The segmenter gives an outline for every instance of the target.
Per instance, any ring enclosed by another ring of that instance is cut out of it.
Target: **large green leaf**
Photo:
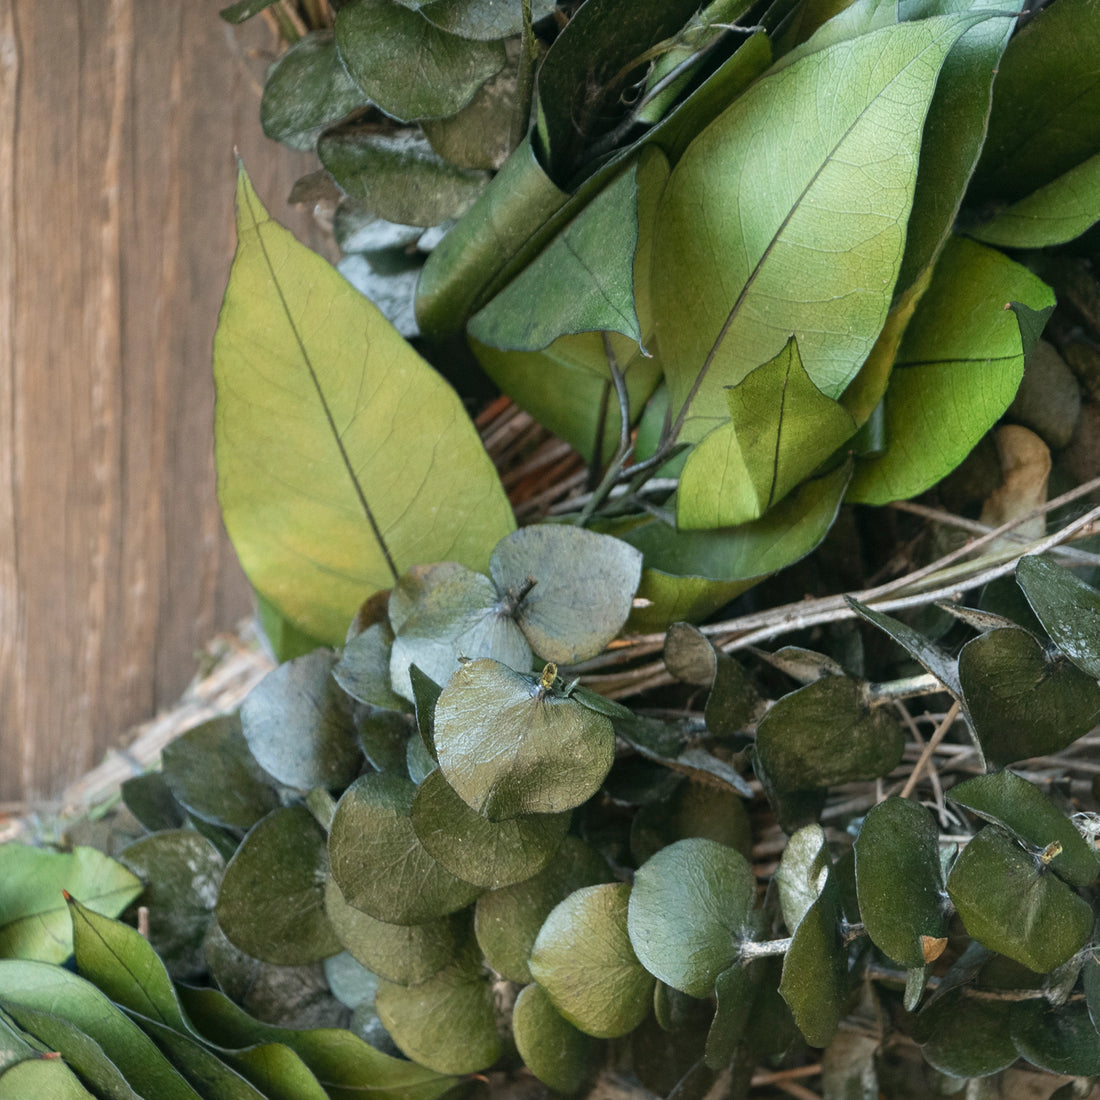
[[[215,340],[216,432],[219,496],[226,525],[250,581],[285,616],[323,642],[339,644],[355,611],[371,592],[389,588],[403,569],[422,561],[454,560],[484,569],[492,547],[514,524],[496,474],[454,392],[404,342],[384,317],[333,269],[270,219],[242,169],[237,187],[238,247]]]
[[[954,238],[945,248],[937,264],[930,287],[921,300],[900,347],[885,399],[886,453],[859,461],[847,499],[863,503],[882,503],[915,495],[935,483],[957,466],[1009,406],[1023,377],[1025,352],[1016,318],[1004,308],[1007,302],[1021,302],[1037,311],[1055,304],[1051,290],[1026,269],[999,253],[970,241]]]
[[[1100,592],[1046,556],[1026,555],[1017,564],[1016,580],[1043,627],[1067,657],[1085,674],[1100,680]]]
[[[708,433],[691,452],[681,474],[677,496],[677,522],[680,530],[733,526],[757,519],[787,495],[857,430],[853,418],[840,404],[823,394],[804,370],[794,336],[775,358],[755,369],[727,391],[730,420]]]
[[[81,846],[68,853],[53,852],[16,843],[8,843],[0,847],[0,956],[61,963],[70,955],[72,948],[71,926],[63,895],[64,889],[96,911],[112,917],[120,912],[143,891],[141,881],[125,867],[94,849]]]
[[[685,438],[696,439],[726,418],[724,388],[777,355],[792,333],[796,335],[806,373],[827,397],[837,398],[869,353],[886,318],[901,259],[925,116],[943,59],[958,37],[982,16],[963,14],[889,27],[812,53],[758,81],[692,143],[670,178],[661,203],[654,257],[654,303],[658,307],[657,336],[676,418],[687,416]]]

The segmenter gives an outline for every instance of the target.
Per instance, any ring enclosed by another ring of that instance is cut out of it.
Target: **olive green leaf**
[[[453,390],[405,344],[386,319],[333,269],[270,220],[242,169],[238,185],[238,248],[215,339],[216,433],[219,497],[226,526],[247,575],[257,590],[298,627],[328,644],[342,643],[347,623],[367,595],[390,587],[402,570],[418,561],[453,560],[483,568],[491,548],[514,524],[496,474]]]
[[[432,22],[444,30],[464,38],[479,40],[495,40],[519,34],[523,25],[521,5],[514,2],[500,3],[495,0],[402,0],[407,6],[416,8]],[[553,0],[532,0],[532,20],[536,21],[550,14],[554,8]]]
[[[721,1069],[732,1061],[736,1049],[745,1031],[749,1014],[756,997],[760,976],[758,965],[736,963],[716,978],[714,991],[717,1002],[713,1019],[707,1035],[705,1052],[706,1064],[713,1069]]]
[[[432,976],[453,960],[465,934],[463,921],[453,915],[415,925],[398,925],[381,921],[347,904],[334,879],[330,875],[325,888],[325,908],[331,924],[344,948],[363,966],[383,979],[400,984],[415,984]]]
[[[0,892],[0,957],[38,960],[51,963],[62,963],[72,952],[71,928],[63,891],[81,899],[89,908],[108,916],[119,915],[143,890],[141,881],[123,865],[90,847],[78,846],[68,853],[55,852],[10,842],[0,846],[0,880],[4,885]]]
[[[975,731],[987,759],[998,765],[1059,751],[1090,730],[1100,718],[1100,685],[1062,656],[1050,653],[1028,632],[1017,626],[991,630],[967,643],[959,654],[959,670],[961,685]]]
[[[819,824],[813,823],[802,827],[793,833],[784,849],[774,876],[784,923],[790,933],[796,929],[810,907],[821,894],[828,876],[831,863],[823,829]]]
[[[1026,555],[1017,563],[1016,580],[1043,627],[1063,652],[1081,671],[1094,678],[1100,679],[1100,593],[1047,556]]]
[[[261,124],[265,135],[294,149],[312,150],[322,129],[338,122],[354,110],[367,104],[366,98],[347,73],[339,58],[331,31],[315,31],[305,35],[295,43],[275,62],[266,77],[260,110]]]
[[[120,791],[123,803],[141,825],[150,832],[179,828],[187,822],[188,814],[173,795],[162,772],[148,772],[123,781]]]
[[[669,844],[690,837],[701,837],[735,849],[748,856],[752,847],[752,829],[742,792],[690,779],[679,783],[674,793],[668,795],[661,793],[657,799],[639,808],[632,821],[630,841],[631,852],[638,864],[643,863]]]
[[[482,890],[456,877],[436,862],[417,838],[411,816],[415,785],[409,780],[394,774],[360,776],[347,790],[338,802],[329,837],[330,872],[346,902],[382,921],[395,924],[420,924],[466,907]]]
[[[217,919],[224,933],[236,947],[261,960],[282,965],[303,965],[337,953],[341,947],[324,913],[323,894],[326,867],[325,834],[306,807],[300,805],[278,808],[253,827],[226,868],[217,905]]]
[[[520,991],[513,1008],[512,1025],[517,1048],[526,1066],[537,1078],[556,1092],[569,1095],[579,1088],[587,1072],[592,1046],[591,1039],[559,1015],[545,991],[532,983]]]
[[[485,187],[489,177],[484,172],[460,168],[444,160],[416,130],[405,130],[392,134],[353,128],[329,132],[318,140],[317,151],[321,162],[346,194],[360,201],[378,218],[404,226],[428,227],[463,215]]]
[[[494,821],[529,813],[556,814],[584,803],[598,790],[611,767],[614,755],[614,733],[610,719],[543,685],[539,678],[519,673],[498,662],[486,659],[468,662],[453,675],[436,705],[434,739],[442,774],[466,804]]]
[[[361,766],[362,756],[352,728],[350,703],[332,676],[337,657],[325,649],[289,661],[272,671],[247,695],[241,710],[242,732],[252,754],[263,769],[282,784],[304,790],[317,786],[339,789],[351,781]]]
[[[552,910],[538,934],[529,962],[531,973],[561,1015],[581,1031],[596,1038],[614,1038],[632,1031],[648,1014],[652,1001],[654,978],[639,962],[633,950],[627,928],[630,886],[622,882],[578,889]]]
[[[736,960],[755,895],[755,881],[748,860],[736,850],[704,838],[687,838],[664,848],[638,869],[629,901],[628,929],[632,946],[642,964],[664,983],[695,997],[709,997],[718,976]]]
[[[1085,944],[1092,929],[1092,908],[1044,865],[1039,855],[1024,850],[1015,839],[994,825],[984,827],[961,851],[947,879],[947,890],[970,936],[978,942],[1039,973],[1046,973],[1065,962]]]
[[[432,977],[411,987],[381,981],[374,1002],[380,1019],[398,1047],[411,1059],[440,1073],[467,1074],[486,1068],[499,1058],[502,1048],[496,1027],[493,994],[488,972],[481,965],[472,936],[470,945],[459,958]]]
[[[39,1041],[19,1027],[17,1021],[0,1007],[0,1073],[22,1061],[39,1058],[43,1053],[47,1053],[51,1048],[50,1044]]]
[[[756,752],[771,781],[778,789],[791,791],[826,787],[840,783],[876,778],[889,772],[900,761],[905,739],[896,713],[890,708],[868,706],[860,683],[849,677],[827,676],[781,697],[758,724]]]
[[[175,798],[189,813],[214,825],[235,829],[247,830],[279,804],[272,779],[258,765],[244,738],[239,713],[214,718],[187,731],[172,741],[162,750],[161,763],[164,782]]]
[[[1084,1006],[1079,1001],[1051,1007],[1043,999],[1015,1004],[1011,1015],[1011,1037],[1018,1054],[1034,1065],[1049,1072],[1084,1077],[1100,1075],[1100,1039]]]
[[[467,104],[479,87],[503,67],[506,57],[502,42],[480,42],[447,33],[420,12],[395,0],[355,0],[339,9],[335,24],[337,49],[350,76],[371,101],[394,118],[405,120],[450,116]]]
[[[1017,301],[1037,310],[1054,305],[1053,292],[1030,272],[998,252],[958,237],[948,242],[936,266],[932,280],[902,338],[885,399],[886,453],[859,461],[847,499],[864,503],[879,503],[906,498],[924,490],[955,468],[1010,405],[1023,375],[1025,350],[1015,317],[1004,309],[1007,302]]]
[[[855,842],[855,870],[859,909],[869,937],[882,952],[908,969],[923,968],[926,962],[923,938],[939,939],[945,935],[947,921],[942,870],[939,852],[939,831],[930,812],[918,803],[893,796],[870,810]]]
[[[0,1076],[0,1100],[24,1100],[28,1097],[42,1098],[42,1100],[95,1100],[94,1095],[86,1090],[77,1076],[65,1062],[59,1059],[36,1059],[22,1062],[10,1068]]]
[[[552,909],[579,888],[609,882],[611,877],[607,865],[592,848],[575,836],[566,836],[555,859],[535,876],[515,885],[483,894],[478,899],[475,910],[475,935],[489,965],[506,980],[529,984],[533,979],[527,963],[539,930]]]
[[[794,336],[777,356],[752,371],[726,391],[730,420],[709,432],[690,453],[680,478],[677,496],[677,522],[681,530],[739,525],[760,517],[806,478],[857,430],[853,418],[842,406],[821,392],[804,370]]]
[[[1014,1006],[1010,1002],[972,998],[956,991],[930,1005],[921,1013],[922,1049],[925,1059],[935,1068],[954,1077],[984,1077],[999,1072],[1016,1060],[1017,1053],[1011,1037],[1010,1018]]]
[[[886,318],[902,255],[926,113],[943,59],[962,33],[985,15],[963,13],[892,26],[819,50],[756,82],[693,141],[673,172],[661,203],[654,254],[654,303],[664,311],[656,320],[674,417],[685,423],[685,439],[698,439],[727,418],[723,387],[739,383],[751,370],[777,356],[793,332],[807,374],[826,397],[837,398],[868,355]],[[721,259],[701,265],[699,255]]]

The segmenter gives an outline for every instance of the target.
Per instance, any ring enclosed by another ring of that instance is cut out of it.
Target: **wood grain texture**
[[[48,800],[101,760],[123,731],[172,703],[195,673],[197,649],[249,612],[250,596],[218,518],[213,461],[211,343],[233,250],[234,148],[238,148],[271,212],[314,248],[320,245],[308,214],[285,205],[289,187],[314,164],[263,139],[258,120],[260,86],[275,44],[262,20],[233,29],[217,18],[218,2],[145,3],[140,0],[0,0],[0,803]]]

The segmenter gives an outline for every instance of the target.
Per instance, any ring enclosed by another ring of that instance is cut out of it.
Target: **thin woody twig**
[[[954,723],[960,712],[960,701],[955,700],[925,746],[899,796],[906,799],[911,795],[925,768],[930,762],[937,747]]]

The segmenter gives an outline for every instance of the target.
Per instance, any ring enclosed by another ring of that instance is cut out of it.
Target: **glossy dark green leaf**
[[[1083,672],[1100,680],[1100,593],[1047,556],[1026,555],[1017,563],[1016,578],[1028,601],[1044,628],[1066,656]]]
[[[737,957],[749,913],[755,900],[755,882],[750,864],[739,851],[703,838],[688,838],[662,849],[637,871],[630,897],[628,927],[632,946],[642,964],[661,981],[692,996],[705,997],[711,993],[718,975],[727,970]]]
[[[547,994],[538,985],[532,984],[522,989],[513,1006],[512,1026],[517,1048],[527,1068],[541,1081],[556,1092],[568,1095],[577,1091],[586,1076],[592,1047],[591,1039],[574,1027],[557,1012]]]
[[[346,129],[324,134],[316,145],[320,160],[346,194],[362,202],[375,216],[397,224],[426,227],[463,216],[485,187],[489,177],[484,172],[461,168],[449,163],[434,151],[426,139],[413,129],[394,134],[379,133],[372,129]]]
[[[977,941],[1039,973],[1046,973],[1067,961],[1086,941],[1092,929],[1093,918],[1090,906],[1041,863],[1039,856],[1021,848],[1017,841],[996,826],[986,826],[963,848],[948,877],[947,890],[969,934]]]
[[[950,799],[970,810],[984,820],[997,824],[1041,852],[1056,842],[1061,851],[1049,861],[1050,868],[1072,886],[1083,887],[1091,885],[1100,873],[1100,854],[1093,845],[1085,840],[1073,824],[1038,787],[1010,771],[1004,771],[975,777],[953,787],[949,793]]]
[[[352,729],[350,703],[332,676],[337,657],[327,650],[319,650],[283,664],[267,675],[247,696],[241,710],[242,731],[252,754],[265,771],[283,784],[303,790],[318,786],[337,788],[349,783],[361,767],[362,757]]]
[[[22,1005],[43,1012],[57,1014],[79,1028],[105,1051],[133,1089],[144,1097],[157,1097],[166,1100],[200,1100],[199,1096],[169,1063],[149,1038],[102,992],[89,982],[66,969],[44,963],[4,959],[0,964],[0,1002]],[[23,1093],[21,1100],[38,1093]]]
[[[773,880],[777,889],[784,922],[789,932],[794,932],[809,909],[821,894],[827,880],[831,863],[823,829],[817,823],[804,826],[791,835],[784,849]]]
[[[449,785],[441,772],[436,769],[423,780],[413,801],[412,820],[418,838],[430,854],[449,871],[468,882],[491,889],[499,889],[527,879],[542,870],[554,856],[569,826],[571,813],[523,815],[495,823],[469,807]]]
[[[344,794],[337,807],[329,838],[329,854],[332,876],[348,904],[384,922],[398,924],[421,924],[463,908],[479,896],[480,888],[457,878],[436,862],[417,839],[411,816],[415,785],[398,775],[374,775],[361,776]]]
[[[340,945],[325,915],[323,901],[326,865],[325,834],[306,807],[298,805],[275,810],[251,830],[226,869],[217,905],[217,919],[226,936],[238,947],[259,959],[281,965],[303,965],[339,952]]]
[[[122,912],[142,891],[141,881],[122,865],[90,847],[76,847],[71,853],[59,853],[11,842],[0,845],[0,925],[0,957],[30,959],[61,964],[72,952],[71,926],[62,891],[66,890],[97,911],[112,916]]]
[[[521,528],[497,543],[489,563],[493,580],[505,598],[528,589],[529,577],[536,581],[519,602],[514,616],[535,653],[544,660],[568,665],[598,655],[621,630],[628,617],[641,574],[642,557],[630,544],[574,526],[547,524]]]
[[[655,980],[636,957],[627,928],[630,886],[622,882],[586,887],[574,892],[552,910],[538,934],[529,961],[530,972],[562,1016],[578,1029],[597,1038],[613,1038],[630,1032],[649,1012]]]
[[[1097,88],[1096,58],[1100,49],[1100,17],[1090,0],[1060,0],[1034,17],[1011,41],[1002,58],[994,88],[988,135],[972,188],[973,198],[1017,199],[1023,197],[1093,155],[1100,144],[1100,119],[1092,108]]]
[[[406,700],[391,687],[391,654],[394,638],[388,623],[375,623],[348,641],[332,673],[338,684],[357,701],[376,707],[394,710],[406,709]]]
[[[522,11],[520,3],[512,2],[499,3],[494,0],[419,0],[413,5],[440,28],[465,38],[480,40],[493,40],[519,34],[522,29]],[[550,14],[554,8],[553,0],[532,0],[532,19],[536,21]]]
[[[709,432],[690,453],[681,475],[677,497],[677,522],[681,530],[732,526],[758,519],[824,462],[857,429],[854,420],[842,406],[821,392],[805,371],[793,336],[778,356],[748,372],[742,380],[726,389],[729,419]]]
[[[399,925],[383,922],[347,904],[331,876],[327,882],[325,898],[326,911],[337,935],[346,950],[363,966],[383,979],[400,984],[412,985],[427,979],[453,961],[465,933],[464,924],[458,916],[453,915],[415,925]]]
[[[1034,756],[1059,752],[1093,727],[1100,718],[1100,690],[1095,681],[1064,658],[1044,652],[1042,645],[1028,632],[1016,627],[993,630],[965,644],[959,656],[960,680],[973,725],[987,759],[1000,766]]]
[[[938,829],[930,811],[915,801],[892,797],[870,809],[855,843],[855,870],[860,914],[872,942],[885,954],[906,968],[923,968],[927,960],[923,942],[924,938],[939,939],[945,935],[947,922]]]
[[[193,830],[174,830],[155,834],[130,845],[121,853],[120,859],[146,883],[142,903],[148,910],[148,940],[175,978],[186,981],[200,976],[206,968],[202,953],[202,942],[212,917],[220,883],[225,869],[225,861],[210,842]]]
[[[944,248],[931,282],[906,330],[895,362],[885,400],[886,453],[859,461],[847,499],[863,503],[880,503],[910,497],[930,487],[957,466],[1008,407],[1017,392],[1023,373],[1024,351],[1017,322],[1004,303],[1017,300],[1036,310],[1054,304],[1051,290],[1026,269],[998,252],[964,239],[954,237]]]
[[[984,1077],[996,1073],[1010,1065],[1017,1057],[1009,1026],[1013,1006],[1011,1002],[974,998],[955,992],[929,1006],[921,1013],[922,1049],[925,1059],[938,1070],[955,1077]]]
[[[336,19],[336,44],[348,73],[370,100],[392,117],[405,120],[452,115],[468,103],[479,86],[504,67],[505,55],[503,43],[471,41],[445,32],[419,12],[394,0],[356,0],[340,9]]]
[[[192,814],[215,825],[245,831],[279,804],[272,780],[258,765],[243,735],[240,717],[234,714],[215,718],[187,731],[167,745],[162,752],[162,768],[165,782],[177,800]]]
[[[471,945],[459,958],[432,977],[412,987],[384,982],[380,983],[375,1004],[380,1019],[400,1049],[415,1062],[441,1073],[466,1074],[487,1068],[500,1057],[502,1046],[496,1027],[493,992],[488,973],[479,963],[480,957],[471,939]]]
[[[707,1065],[713,1069],[720,1069],[729,1065],[742,1038],[756,996],[758,975],[755,967],[736,963],[716,978],[714,990],[717,1002],[712,1023],[707,1035],[705,1054]]]
[[[267,136],[294,149],[312,150],[321,131],[342,119],[352,111],[366,104],[366,98],[347,73],[340,61],[331,31],[315,31],[305,35],[282,55],[270,69],[265,80],[260,112],[261,125]]]
[[[19,1063],[0,1075],[0,1100],[26,1100],[30,1097],[40,1100],[95,1100],[94,1095],[86,1090],[79,1079],[64,1061],[57,1059],[38,1059]]]
[[[448,782],[467,804],[495,821],[528,813],[559,813],[584,803],[598,790],[613,762],[614,732],[609,719],[571,699],[543,688],[536,677],[525,676],[492,659],[468,662],[454,674],[438,700],[435,715],[435,741],[440,767]]]
[[[840,913],[839,892],[834,878],[830,875],[820,895],[809,908],[796,930],[784,959],[779,991],[789,1006],[799,1030],[811,1046],[824,1047],[831,1041],[843,1016],[848,994],[847,955],[839,930]]]
[[[1054,1007],[1041,1000],[1031,1000],[1014,1006],[1011,1018],[1011,1037],[1018,1053],[1034,1065],[1049,1072],[1083,1077],[1100,1075],[1100,1036],[1092,1024],[1085,1006],[1077,1001]]]
[[[631,851],[637,864],[643,863],[661,849],[679,840],[691,837],[706,838],[739,851],[748,858],[752,847],[752,828],[742,795],[729,789],[691,780],[680,783],[674,794],[641,807],[635,815],[631,827]]]
[[[789,693],[776,702],[757,726],[756,751],[772,782],[781,790],[798,790],[827,787],[839,783],[873,779],[886,774],[900,761],[905,737],[894,710],[884,707],[871,708],[865,701],[861,682],[846,677],[825,677]]]
[[[527,962],[539,931],[550,912],[567,897],[580,888],[610,881],[611,875],[607,865],[592,848],[576,837],[567,835],[560,848],[557,857],[537,875],[513,886],[483,894],[478,899],[475,911],[475,931],[478,942],[490,966],[505,979],[520,983],[533,981]]]
[[[383,1100],[433,1100],[455,1084],[455,1078],[439,1074],[425,1067],[389,1056],[371,1047],[349,1031],[339,1028],[299,1030],[271,1026],[253,1019],[215,989],[185,989],[180,992],[189,1016],[208,1038],[225,1046],[244,1047],[264,1042],[284,1044],[296,1053],[322,1084],[332,1100],[362,1100],[364,1089]]]
[[[162,773],[158,771],[148,773],[123,781],[121,791],[123,803],[144,828],[150,832],[179,828],[187,822],[187,815],[183,808],[175,799]]]

